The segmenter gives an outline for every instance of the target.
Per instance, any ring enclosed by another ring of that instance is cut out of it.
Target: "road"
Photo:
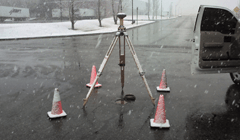
[[[85,109],[82,109],[83,99],[89,90],[85,85],[90,82],[91,69],[94,64],[98,69],[115,34],[109,34],[90,36],[25,40],[7,41],[0,42],[0,80],[0,139],[5,140],[16,139],[20,140],[31,139],[47,139],[51,140],[64,139],[91,139],[118,140],[123,139],[130,140],[134,139],[147,140],[214,140],[239,139],[240,121],[239,104],[240,90],[239,86],[234,85],[230,78],[229,74],[191,75],[190,69],[191,55],[191,45],[192,33],[195,17],[180,17],[180,18],[158,22],[127,31],[136,51],[143,69],[146,73],[146,77],[154,98],[158,99],[159,95],[164,95],[166,112],[166,117],[169,121],[171,126],[170,129],[156,129],[150,128],[149,122],[150,118],[154,118],[156,107],[153,106],[130,53],[126,47],[125,83],[124,94],[135,94],[136,100],[123,105],[116,104],[115,100],[121,97],[120,70],[119,65],[118,46],[116,46],[98,82],[103,85],[100,89],[95,89],[89,100]],[[54,88],[59,88],[63,110],[67,113],[67,117],[59,119],[48,119],[47,112],[51,110],[53,97]],[[167,82],[172,91],[160,93],[156,91],[156,86],[159,85],[163,68],[166,69]]]

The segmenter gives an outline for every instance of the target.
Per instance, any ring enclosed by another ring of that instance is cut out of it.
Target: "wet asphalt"
[[[74,140],[78,139],[101,140],[109,140],[113,139],[120,140],[131,140],[135,139],[144,140],[223,140],[230,139],[235,140],[239,139],[240,121],[240,87],[233,84],[229,74],[221,74],[191,75],[190,69],[191,55],[191,46],[192,32],[195,20],[195,17],[180,17],[176,19],[161,21],[127,31],[130,38],[131,39],[143,69],[146,73],[146,77],[154,98],[158,99],[159,95],[164,95],[166,112],[166,117],[169,121],[171,126],[169,129],[159,129],[151,128],[149,124],[150,118],[154,118],[156,108],[152,104],[144,84],[138,72],[137,68],[127,46],[126,51],[125,81],[124,94],[133,94],[137,99],[133,102],[129,102],[123,106],[114,102],[121,97],[121,86],[118,45],[117,44],[99,80],[102,87],[94,90],[87,104],[85,109],[82,108],[83,100],[86,96],[89,89],[85,85],[90,82],[90,78],[92,66],[95,65],[98,69],[112,41],[114,34],[109,34],[90,36],[38,39],[27,40],[5,41],[0,41],[0,138],[4,140],[19,139],[17,140],[34,139],[56,140],[63,139]],[[63,110],[67,113],[67,117],[58,119],[48,119],[47,112],[51,110],[53,97],[54,88],[59,88]],[[170,92],[157,92],[155,87],[159,85],[163,68],[166,69],[167,83],[171,90]]]

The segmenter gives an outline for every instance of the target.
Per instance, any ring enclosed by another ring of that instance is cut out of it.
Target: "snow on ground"
[[[148,20],[148,16],[146,15],[137,15],[139,16],[135,15],[133,17],[134,20],[138,19],[139,21],[144,20]],[[156,16],[154,16],[154,20],[156,20],[156,19],[159,20],[164,19],[162,20],[166,19],[170,19],[167,17],[162,17],[161,19],[161,16],[157,16],[157,19]],[[130,15],[125,18],[127,20],[131,20],[132,19],[132,15]],[[153,21],[153,18],[151,14],[149,17],[151,21],[152,19]]]
[[[71,22],[69,21],[65,22],[45,23],[20,23],[13,24],[15,23],[7,24],[0,24],[0,39],[9,39],[28,38],[49,37],[64,36],[79,35],[92,34],[107,33],[116,32],[119,25],[119,19],[117,25],[114,24],[113,19],[114,18],[106,18],[102,20],[102,26],[104,27],[99,27],[99,23],[97,19],[89,20],[78,20],[75,24],[75,30],[71,30]],[[131,24],[131,20],[130,22],[129,19],[132,19],[130,14],[130,16],[127,16],[124,22],[124,25],[127,29],[142,25],[147,24],[154,22],[155,21],[150,21],[146,20],[148,16],[138,16],[139,22],[138,20],[138,24]],[[134,19],[136,19],[136,16],[134,16]]]

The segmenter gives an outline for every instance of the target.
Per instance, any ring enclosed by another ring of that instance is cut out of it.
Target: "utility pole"
[[[162,19],[162,0],[161,1],[161,21]]]
[[[72,12],[72,28],[74,31],[74,19],[75,21],[74,16],[75,16],[74,13],[74,0],[72,0],[72,6],[71,4],[72,8],[71,6],[72,10],[71,8]]]
[[[133,0],[132,1],[132,25],[133,23]]]
[[[148,0],[148,20],[150,19],[150,15],[149,17],[150,11],[150,0]]]
[[[171,18],[172,14],[172,7],[173,3],[172,1],[170,5],[169,18]]]
[[[137,26],[138,24],[138,6],[136,12],[137,10]]]
[[[121,0],[120,4],[121,2],[121,14],[122,12],[122,0]]]
[[[60,11],[61,21],[62,23],[62,5],[61,0],[60,1]]]
[[[177,9],[176,10],[177,5],[175,5],[175,16],[177,17],[176,11]]]

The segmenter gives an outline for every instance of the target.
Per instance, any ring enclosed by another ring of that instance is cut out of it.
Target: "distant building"
[[[20,7],[25,8],[29,8],[31,17],[40,17],[48,19],[50,19],[54,16],[53,15],[52,11],[56,11],[60,10],[65,9],[65,13],[69,12],[66,9],[70,8],[69,7],[69,2],[70,4],[71,0],[0,0],[0,5],[3,6]],[[73,0],[75,1],[74,4],[75,9],[86,9],[85,11],[94,11],[95,19],[97,15],[98,4],[98,0]],[[112,15],[112,0],[100,0],[101,4],[101,8],[100,6],[101,11],[102,15],[101,13],[102,18],[111,17]],[[116,13],[118,8],[119,0],[113,0]],[[62,8],[60,8],[60,6],[62,3]],[[128,0],[121,0],[124,1],[130,1]]]

